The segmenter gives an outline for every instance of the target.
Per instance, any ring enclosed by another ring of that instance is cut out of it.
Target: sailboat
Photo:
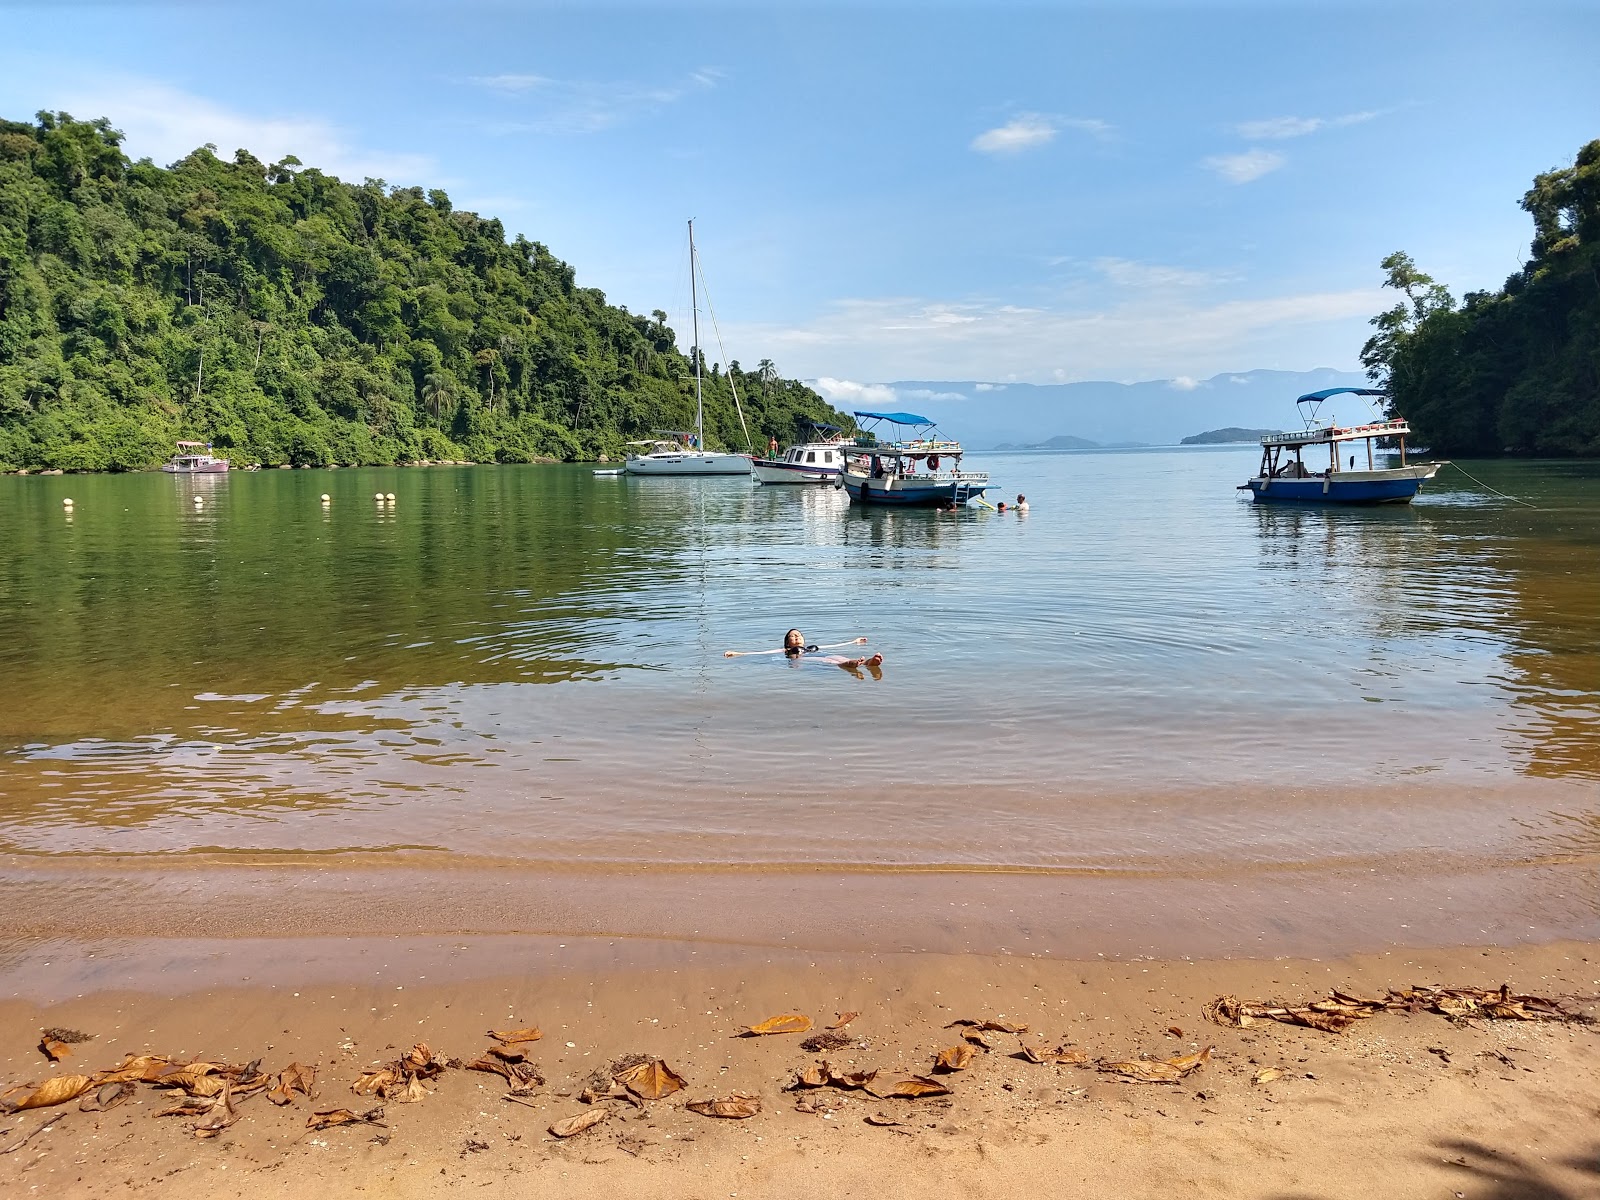
[[[693,358],[696,402],[696,422],[694,431],[658,431],[653,440],[630,443],[631,452],[624,462],[628,474],[646,476],[697,476],[750,475],[751,456],[705,450],[701,354],[699,345],[698,300],[698,263],[692,219],[689,226],[691,300],[693,329]]]

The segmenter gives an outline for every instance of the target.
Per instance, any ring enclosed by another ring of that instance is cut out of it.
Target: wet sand
[[[0,1118],[0,1152],[59,1115],[58,1122],[0,1160],[0,1193],[21,1196],[297,1196],[310,1194],[607,1196],[644,1190],[685,1197],[1124,1195],[1288,1198],[1388,1196],[1563,1200],[1600,1192],[1600,1034],[1592,1025],[1494,1021],[1454,1024],[1439,1015],[1383,1013],[1336,1035],[1266,1021],[1241,1030],[1208,1023],[1202,1009],[1215,996],[1314,998],[1335,986],[1368,994],[1421,983],[1466,984],[1576,997],[1581,1012],[1600,1014],[1600,947],[1576,942],[1502,949],[1402,950],[1333,960],[1067,961],[974,954],[845,954],[639,942],[575,952],[564,970],[523,970],[503,944],[500,972],[414,958],[415,947],[396,940],[382,968],[351,955],[338,982],[308,982],[289,965],[320,957],[296,940],[235,941],[220,952],[230,972],[251,963],[260,973],[246,987],[205,984],[172,942],[149,941],[146,988],[0,1002],[0,1076],[9,1083],[116,1065],[128,1052],[318,1066],[317,1096],[279,1109],[260,1094],[239,1102],[239,1121],[214,1140],[197,1140],[186,1118],[153,1116],[173,1099],[147,1086],[110,1113],[80,1112],[76,1104]],[[545,1037],[522,1047],[547,1081],[526,1104],[506,1101],[499,1076],[447,1069],[417,1103],[386,1103],[383,1125],[306,1130],[313,1109],[374,1106],[350,1088],[362,1071],[424,1040],[441,1054],[471,1060],[490,1044],[486,1030],[537,1024]],[[946,1077],[949,1097],[880,1100],[857,1091],[785,1092],[795,1070],[825,1056],[837,1069],[928,1074],[936,1052],[961,1040],[950,1021],[985,1017],[1029,1025],[1027,1036],[995,1033],[969,1069]],[[589,1110],[576,1096],[596,1069],[629,1053],[661,1057],[688,1082],[683,1092],[636,1107],[616,1100],[606,1122],[563,1142],[546,1132],[551,1122]],[[1047,1047],[1081,1045],[1090,1060],[1167,1057],[1214,1045],[1211,1060],[1177,1085],[1122,1082],[1089,1066],[1034,1064],[1012,1056],[1021,1044]],[[851,1045],[819,1056],[802,1050],[800,1035],[736,1038],[740,1028],[782,1012],[806,1013],[819,1028],[844,1010],[861,1013],[845,1030]],[[738,1092],[759,1096],[763,1111],[747,1120],[718,1120],[688,1112],[683,1103]],[[93,1033],[62,1066],[50,1067],[34,1045],[44,1025]],[[1259,1086],[1251,1080],[1262,1067],[1281,1067],[1283,1076]],[[25,984],[11,961],[8,994]]]

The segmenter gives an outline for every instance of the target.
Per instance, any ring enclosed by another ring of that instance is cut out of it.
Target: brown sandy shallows
[[[0,1162],[0,1193],[7,1196],[444,1195],[606,1197],[642,1191],[697,1200],[726,1197],[1072,1196],[1273,1198],[1394,1197],[1567,1200],[1600,1195],[1600,1026],[1498,1020],[1455,1024],[1438,1015],[1383,1013],[1337,1035],[1268,1022],[1237,1030],[1206,1022],[1202,1010],[1217,995],[1291,999],[1429,983],[1499,985],[1547,996],[1592,997],[1600,990],[1600,946],[1565,944],[1504,950],[1407,951],[1334,961],[1069,963],[973,956],[754,956],[745,965],[596,975],[371,986],[290,984],[183,994],[104,993],[47,1005],[17,999],[0,1003],[0,1079],[12,1083],[113,1066],[130,1052],[318,1066],[317,1096],[279,1109],[258,1094],[239,1103],[239,1120],[214,1140],[197,1140],[190,1119],[153,1116],[176,1098],[146,1086],[109,1113],[80,1112],[76,1104],[0,1118],[0,1151],[61,1118]],[[491,1044],[486,1030],[540,1026],[544,1038],[519,1046],[548,1081],[527,1103],[507,1102],[500,1076],[447,1069],[418,1103],[386,1103],[384,1125],[306,1130],[312,1109],[369,1110],[377,1100],[350,1091],[360,1072],[425,1041],[442,1055],[472,1060]],[[967,1069],[939,1076],[950,1096],[883,1100],[855,1090],[784,1091],[797,1070],[825,1056],[836,1070],[930,1075],[937,1051],[962,1042],[962,1017],[1029,1025],[1029,1034],[989,1033]],[[563,1142],[545,1132],[553,1122],[589,1111],[577,1096],[598,1070],[626,1055],[658,1056],[688,1081],[683,1090],[637,1107],[618,1099],[608,1120]],[[1172,1058],[1213,1045],[1211,1060],[1175,1085],[1123,1083],[1093,1069],[1092,1059]],[[740,1029],[783,1012],[807,1013],[817,1032],[849,1010],[848,1045],[817,1056],[803,1051],[800,1033],[737,1038]],[[684,1105],[737,1092],[759,1096],[762,1111],[743,1121],[699,1116]],[[53,1067],[36,1047],[45,1025],[94,1033]],[[1023,1044],[1049,1050],[1065,1042],[1084,1048],[1092,1065],[1035,1064],[1014,1055]],[[1283,1071],[1268,1084],[1251,1082],[1266,1067]]]

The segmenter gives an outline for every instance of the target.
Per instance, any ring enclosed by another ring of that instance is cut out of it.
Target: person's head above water
[[[805,648],[805,641],[803,633],[797,629],[789,629],[783,637],[783,648],[786,655],[794,656],[803,652]]]

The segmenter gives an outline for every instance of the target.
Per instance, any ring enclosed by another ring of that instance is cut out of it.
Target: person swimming
[[[803,633],[798,629],[791,628],[784,635],[782,648],[784,656],[793,663],[805,661],[835,665],[843,669],[855,672],[864,667],[874,672],[882,664],[883,656],[879,653],[867,657],[849,658],[845,656],[819,653],[819,647],[807,644]]]

